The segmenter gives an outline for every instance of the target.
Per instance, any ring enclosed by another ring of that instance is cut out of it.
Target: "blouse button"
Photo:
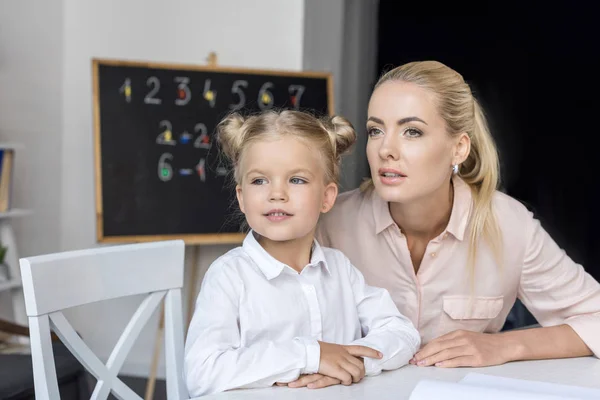
[[[436,257],[436,253],[435,252],[431,252],[433,253],[430,253],[431,258],[432,257]]]

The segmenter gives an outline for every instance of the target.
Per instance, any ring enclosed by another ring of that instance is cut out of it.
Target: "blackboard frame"
[[[274,69],[260,69],[225,67],[209,65],[200,65],[177,63],[168,63],[102,58],[92,58],[92,77],[94,156],[94,168],[96,215],[96,229],[97,243],[129,243],[179,239],[183,240],[187,245],[212,244],[240,244],[246,235],[242,233],[178,234],[108,236],[104,234],[103,224],[102,181],[102,164],[100,110],[100,90],[99,67],[103,65],[108,66],[119,66],[161,69],[172,71],[199,71],[238,74],[257,74],[269,76],[314,78],[325,79],[327,83],[327,103],[330,116],[335,113],[334,102],[333,77],[330,72],[280,70]]]

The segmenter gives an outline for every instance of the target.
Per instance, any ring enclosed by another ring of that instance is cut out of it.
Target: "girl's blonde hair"
[[[356,133],[351,123],[346,119],[340,116],[318,118],[306,112],[290,110],[277,111],[269,110],[245,117],[238,113],[232,113],[222,120],[217,127],[217,140],[223,154],[232,162],[235,182],[239,184],[242,176],[239,169],[240,162],[248,145],[257,141],[276,138],[287,135],[305,140],[315,151],[319,151],[324,161],[326,183],[334,182],[338,184],[339,180],[341,157],[356,142]]]
[[[501,243],[501,234],[492,209],[493,196],[499,186],[500,174],[499,157],[483,111],[478,102],[474,97],[469,86],[460,74],[440,62],[432,61],[407,63],[384,74],[375,85],[375,89],[388,81],[401,81],[415,84],[433,94],[438,111],[445,121],[448,133],[453,136],[466,132],[471,140],[471,150],[466,160],[460,165],[458,174],[470,187],[473,198],[473,208],[470,216],[469,251],[468,267],[471,279],[474,280],[474,267],[479,239],[483,237],[487,241],[495,255],[498,263],[502,264],[500,253]],[[372,187],[372,180],[367,180],[361,186],[362,191]]]

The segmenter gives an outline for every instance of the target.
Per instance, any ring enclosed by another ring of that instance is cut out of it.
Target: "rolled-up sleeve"
[[[596,357],[600,357],[600,284],[578,264],[573,261],[557,244],[530,213],[528,218],[527,243],[519,290],[519,298],[542,326],[551,326],[568,323],[590,349]]]

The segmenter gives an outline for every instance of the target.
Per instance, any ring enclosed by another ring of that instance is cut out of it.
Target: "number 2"
[[[148,79],[146,83],[147,86],[152,86],[152,88],[149,93],[145,96],[144,101],[147,104],[157,104],[155,105],[161,104],[162,100],[154,97],[159,91],[160,89],[160,82],[158,78],[154,76],[153,76],[149,78]]]
[[[196,133],[200,133],[200,134],[197,138],[194,143],[194,147],[199,148],[206,149],[210,149],[211,147],[210,138],[209,138],[206,126],[202,123],[199,123],[195,125],[194,130]]]
[[[156,138],[156,143],[162,145],[168,145],[175,146],[177,141],[173,140],[172,125],[168,120],[163,120],[159,122],[159,127],[163,129],[162,133]]]

